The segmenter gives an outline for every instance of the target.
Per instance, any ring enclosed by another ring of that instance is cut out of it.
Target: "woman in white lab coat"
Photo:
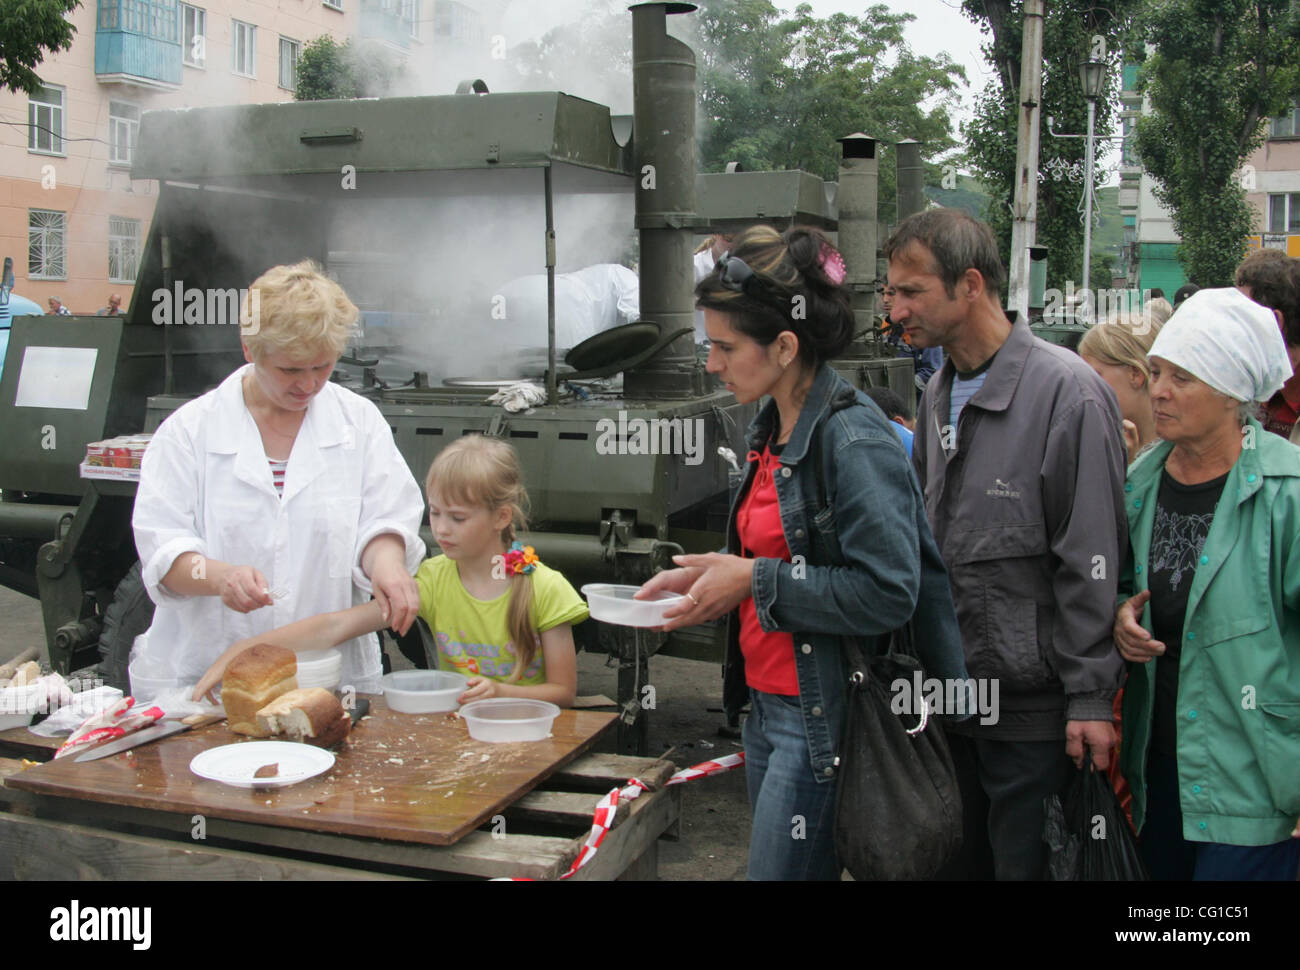
[[[229,376],[218,388],[181,407],[160,425],[143,458],[133,523],[144,583],[156,607],[142,659],[154,675],[191,685],[231,643],[298,619],[363,603],[373,592],[393,628],[405,634],[418,611],[418,593],[412,575],[426,552],[418,534],[424,500],[376,405],[328,381],[359,313],[346,294],[311,262],[270,269],[252,284],[241,311],[241,341],[248,364]],[[379,643],[373,634],[343,643],[342,685],[377,692],[381,668]]]

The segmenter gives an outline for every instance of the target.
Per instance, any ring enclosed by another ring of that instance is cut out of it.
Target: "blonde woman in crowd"
[[[1121,316],[1095,326],[1086,333],[1078,347],[1079,356],[1114,390],[1121,412],[1129,465],[1156,440],[1155,421],[1149,395],[1150,368],[1146,357],[1161,326],[1149,314]]]

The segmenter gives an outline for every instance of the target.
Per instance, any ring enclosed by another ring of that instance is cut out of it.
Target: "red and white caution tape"
[[[592,859],[614,823],[620,801],[632,801],[650,788],[638,779],[633,778],[621,789],[615,788],[601,798],[595,810],[592,829],[569,870],[560,876],[561,880],[571,877]],[[665,782],[665,787],[728,771],[745,764],[745,752],[739,752],[678,771]]]

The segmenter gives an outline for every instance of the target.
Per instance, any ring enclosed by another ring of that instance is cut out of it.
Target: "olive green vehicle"
[[[174,409],[213,387],[243,362],[237,331],[239,291],[270,266],[314,258],[343,285],[363,313],[356,343],[340,361],[334,379],[376,402],[417,482],[444,444],[470,432],[501,436],[519,451],[531,499],[530,544],[577,587],[592,581],[640,584],[679,553],[720,548],[731,465],[720,448],[744,457],[743,432],[752,415],[706,373],[693,339],[692,253],[701,235],[754,223],[812,223],[840,233],[863,336],[835,366],[859,386],[886,383],[910,398],[913,364],[878,345],[871,323],[877,276],[876,143],[865,135],[846,137],[839,185],[799,172],[695,173],[695,60],[690,49],[666,33],[667,16],[695,9],[679,2],[634,6],[634,116],[614,118],[606,107],[560,93],[483,94],[481,83],[444,97],[294,103],[146,112],[131,177],[158,180],[159,194],[131,306],[123,317],[17,317],[0,379],[0,582],[40,599],[51,666],[65,673],[102,661],[106,679],[125,688],[131,643],[151,622],[153,608],[140,581],[131,525],[135,483],[82,478],[79,466],[91,441],[154,430]],[[640,321],[598,335],[567,352],[556,344],[555,277],[634,237],[639,261]],[[577,628],[580,645],[618,657],[623,747],[636,750],[645,740],[641,695],[652,653],[719,659],[723,630],[711,624],[666,636],[590,622]],[[549,311],[525,346],[503,341],[498,299],[501,286],[526,274],[545,274]],[[542,386],[545,400],[515,414],[487,398],[520,378]],[[418,664],[426,656],[417,634],[400,648]]]

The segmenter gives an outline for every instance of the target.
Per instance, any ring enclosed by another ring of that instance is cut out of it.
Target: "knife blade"
[[[165,722],[153,725],[107,743],[99,745],[73,759],[78,763],[92,761],[128,750],[137,746],[197,727],[224,719],[223,715],[193,715],[182,720]]]

